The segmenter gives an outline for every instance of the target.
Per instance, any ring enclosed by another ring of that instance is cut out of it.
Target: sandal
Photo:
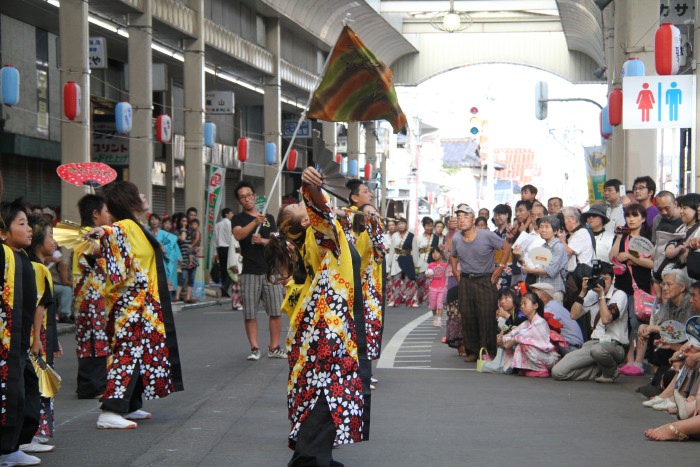
[[[674,425],[670,424],[669,423],[668,427],[671,432],[675,435],[678,441],[687,441],[689,438],[689,436],[677,429]]]

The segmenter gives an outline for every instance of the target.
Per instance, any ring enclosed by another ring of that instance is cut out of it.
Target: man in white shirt
[[[583,344],[582,348],[566,354],[552,369],[552,377],[556,380],[594,380],[600,383],[613,383],[619,375],[618,365],[624,361],[628,342],[627,294],[613,287],[614,276],[611,263],[601,263],[600,278],[604,284],[597,283],[592,290],[588,290],[588,278],[584,278],[582,291],[578,296],[571,310],[571,318],[576,319],[588,313],[593,327],[591,340]]]
[[[616,179],[610,179],[605,182],[604,187],[604,197],[607,207],[606,211],[607,217],[610,221],[605,226],[605,230],[614,233],[616,228],[625,226],[626,222],[624,215],[624,208],[620,197],[625,194],[620,192],[620,188],[624,186],[620,180]]]
[[[228,273],[227,262],[229,249],[232,239],[232,230],[231,219],[233,216],[233,211],[229,208],[223,208],[221,211],[221,220],[215,225],[213,237],[213,244],[216,249],[216,253],[220,267],[221,281],[221,291],[223,297],[230,297],[229,290],[231,283],[231,279]]]

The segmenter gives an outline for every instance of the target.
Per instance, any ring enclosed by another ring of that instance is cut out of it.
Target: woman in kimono
[[[177,236],[170,233],[170,223],[169,218],[164,215],[162,219],[157,214],[152,213],[149,218],[149,224],[152,234],[160,244],[164,262],[168,284],[168,289],[172,298],[172,294],[177,288],[177,269],[179,260],[182,258]]]
[[[92,399],[102,395],[106,387],[107,377],[107,358],[110,352],[106,329],[105,301],[106,273],[106,261],[96,246],[91,242],[77,247],[74,252],[72,269],[74,289],[74,306],[76,310],[76,352],[78,360],[78,369],[76,393],[79,399]],[[88,194],[79,199],[78,206],[82,227],[91,227],[110,224],[112,220],[104,199],[98,195]]]
[[[459,310],[458,295],[458,280],[453,275],[452,268],[446,268],[447,286],[447,292],[445,298],[444,309],[446,313],[446,333],[442,343],[447,343],[450,348],[457,349],[459,356],[463,357],[466,356],[464,345],[461,317]],[[452,216],[448,222],[448,232],[445,237],[445,242],[442,246],[442,250],[444,254],[448,254],[451,250],[453,237],[457,231],[457,222],[456,217]],[[461,267],[458,262],[458,269]]]
[[[550,339],[550,328],[543,317],[544,311],[544,304],[535,293],[529,292],[521,296],[520,309],[527,319],[507,334],[500,333],[497,339],[497,344],[506,350],[503,367],[505,372],[511,370],[520,370],[521,375],[533,377],[549,377],[551,368],[559,361],[560,357]]]
[[[9,203],[3,203],[0,207],[0,240],[2,244],[2,254],[0,254],[0,277],[2,289],[0,306],[0,464],[17,465],[38,465],[42,461],[38,458],[20,451],[20,445],[31,443],[39,425],[40,399],[37,377],[28,356],[30,345],[31,328],[34,321],[35,308],[37,294],[34,271],[30,260],[23,250],[31,245],[32,231],[29,226],[26,208],[20,200]]]
[[[419,256],[418,243],[413,234],[407,230],[407,220],[400,217],[397,221],[397,230],[392,236],[392,243],[394,247],[390,269],[390,282],[388,302],[387,306],[392,307],[405,303],[409,307],[418,307],[416,277],[416,269],[415,265],[418,264]]]
[[[32,231],[32,240],[29,252],[29,257],[33,264],[35,275],[37,295],[35,302],[36,309],[35,313],[31,339],[31,351],[36,355],[43,355],[44,360],[50,367],[54,367],[54,359],[60,357],[62,353],[58,340],[56,317],[56,302],[53,296],[53,283],[51,274],[45,264],[46,259],[52,256],[56,249],[52,226],[42,217],[32,216],[29,220]],[[36,436],[44,438],[52,438],[54,434],[54,404],[53,397],[46,397],[41,395],[40,422]],[[36,439],[19,447],[22,451],[32,453],[53,451],[55,447],[51,445],[38,443]]]
[[[178,266],[182,256],[178,242],[177,235],[172,233],[173,224],[172,220],[168,215],[164,215],[161,220],[161,228],[159,232],[169,234],[167,243],[160,240],[165,249],[164,256],[166,273],[171,299],[174,299],[178,285]]]
[[[287,441],[294,452],[288,466],[312,465],[325,466],[340,465],[332,460],[332,447],[338,445],[363,441],[363,386],[359,375],[358,352],[354,315],[356,300],[362,300],[355,292],[353,268],[348,241],[320,188],[322,182],[320,174],[310,166],[302,174],[302,203],[289,205],[281,210],[278,218],[279,236],[271,237],[265,251],[265,258],[268,265],[268,280],[279,279],[288,280],[286,296],[281,309],[291,317],[287,343],[289,368],[288,391],[288,412],[292,427]]]
[[[182,377],[173,317],[161,249],[157,240],[142,226],[141,221],[149,208],[149,203],[132,182],[119,182],[105,187],[108,210],[116,222],[111,225],[94,228],[89,234],[101,239],[103,255],[106,261],[107,281],[106,294],[107,334],[111,344],[111,353],[108,363],[107,387],[101,399],[101,413],[97,422],[97,428],[129,429],[138,426],[133,420],[151,419],[151,414],[141,410],[143,395],[146,399],[163,398],[174,392],[183,390]]]

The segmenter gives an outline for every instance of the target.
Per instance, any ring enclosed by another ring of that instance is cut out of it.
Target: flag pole
[[[306,119],[306,112],[308,109],[315,93],[322,81],[338,40],[336,40],[325,61],[313,91],[309,93],[309,97],[302,113],[298,121],[284,156],[281,162],[277,173],[269,193],[273,193],[281,177],[282,172],[288,159],[291,150],[301,125]],[[268,197],[261,213],[265,215],[269,206],[272,197]],[[343,29],[347,25],[348,19],[346,18],[343,22]],[[255,233],[259,232],[261,225],[258,225],[256,229]]]

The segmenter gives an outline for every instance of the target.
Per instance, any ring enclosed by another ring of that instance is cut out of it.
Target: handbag
[[[482,347],[479,353],[479,357],[477,361],[476,370],[478,372],[482,372],[483,366],[487,363],[491,361],[487,351],[486,348]]]
[[[643,322],[648,323],[653,312],[656,302],[656,297],[653,295],[646,292],[638,287],[634,278],[632,267],[628,267],[634,291],[633,297],[634,299],[634,313],[638,320]],[[626,251],[629,251],[629,236],[628,236],[625,243],[626,247]]]
[[[505,373],[503,367],[504,365],[505,349],[501,347],[498,347],[496,355],[493,360],[487,361],[482,365],[481,370],[482,373]]]
[[[57,394],[61,386],[61,378],[52,367],[49,366],[41,356],[37,356],[29,352],[29,356],[38,379],[39,390],[42,397],[51,398]]]

